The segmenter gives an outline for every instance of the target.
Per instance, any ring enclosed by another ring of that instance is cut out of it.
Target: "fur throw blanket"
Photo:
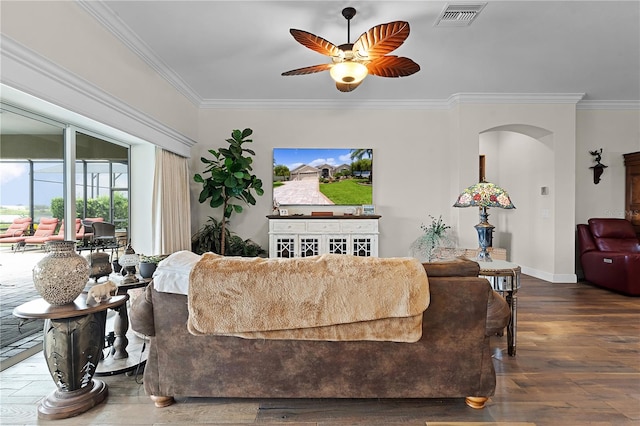
[[[402,342],[414,342],[420,339],[422,331],[422,313],[428,307],[430,299],[426,272],[418,260],[411,258],[378,258],[328,254],[304,258],[259,258],[225,257],[206,252],[192,269],[190,275],[188,299],[188,330],[195,335],[221,335],[250,338],[321,340],[378,340]]]

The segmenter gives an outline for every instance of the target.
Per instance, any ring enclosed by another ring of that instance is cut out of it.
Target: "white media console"
[[[299,257],[305,257],[328,253],[378,257],[378,223],[379,215],[361,216],[283,216],[269,215],[269,256],[282,258]]]

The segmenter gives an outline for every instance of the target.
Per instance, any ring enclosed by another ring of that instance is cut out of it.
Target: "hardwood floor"
[[[54,424],[59,425],[117,424],[140,425],[250,424],[323,425],[411,425],[434,426],[457,425],[576,425],[615,425],[640,424],[640,298],[627,297],[585,284],[552,284],[523,275],[518,301],[517,357],[508,357],[506,350],[506,335],[493,337],[494,363],[497,373],[497,390],[484,410],[474,410],[466,406],[463,400],[309,400],[179,399],[177,404],[161,409],[155,408],[133,376],[120,375],[101,377],[109,386],[109,395],[106,402],[79,416],[69,419],[50,421],[37,420],[36,403],[55,388],[40,353],[0,373],[0,425]]]

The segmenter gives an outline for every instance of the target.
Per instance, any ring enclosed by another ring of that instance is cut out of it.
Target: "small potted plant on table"
[[[440,260],[444,257],[454,257],[457,255],[453,248],[455,245],[447,233],[450,227],[444,223],[441,215],[437,219],[430,215],[431,223],[429,226],[422,224],[421,229],[425,232],[410,245],[409,255],[418,259],[422,262],[430,262]]]
[[[157,267],[157,264],[162,260],[169,256],[167,255],[151,255],[153,256],[140,255],[140,260],[139,267],[140,275],[144,278],[152,278],[153,274]]]

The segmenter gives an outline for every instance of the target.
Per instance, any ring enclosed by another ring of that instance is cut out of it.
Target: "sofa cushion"
[[[152,282],[144,289],[144,293],[131,301],[131,308],[129,312],[129,317],[132,329],[137,332],[149,336],[155,336],[155,328],[153,306],[152,300],[153,282]]]
[[[194,265],[200,260],[201,256],[187,250],[183,250],[174,253],[160,261],[153,275],[154,282],[156,291],[163,292],[181,294],[187,295],[189,287],[189,276]]]
[[[593,218],[588,220],[589,227],[599,250],[607,252],[617,252],[640,253],[640,244],[636,236],[635,231],[631,223],[625,219],[607,218]]]
[[[472,260],[470,260],[464,257],[459,257],[450,261],[432,262],[428,262],[422,263],[428,277],[476,277],[479,275],[480,267],[478,263]]]
[[[635,253],[640,253],[640,245],[637,240],[623,239],[601,238],[596,238],[596,243],[600,251],[605,252],[612,252]]]

